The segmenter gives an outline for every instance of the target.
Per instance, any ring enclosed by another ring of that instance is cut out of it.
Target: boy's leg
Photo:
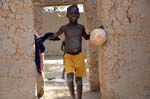
[[[77,90],[77,99],[82,99],[82,89],[83,85],[82,82],[82,77],[76,77]]]
[[[74,84],[74,74],[72,73],[68,73],[67,76],[67,84],[71,95],[72,99],[75,99]]]
[[[65,79],[65,68],[63,68],[62,75],[62,79]]]
[[[82,99],[82,90],[83,90],[82,86],[83,88],[82,77],[86,76],[86,69],[84,60],[83,53],[79,53],[77,57],[76,55],[76,59],[74,60],[76,68],[75,69],[75,73],[77,88],[77,99]]]
[[[62,75],[62,79],[65,79],[65,67],[63,69]],[[65,59],[63,59],[63,64],[65,65]],[[63,57],[65,55],[64,53]]]

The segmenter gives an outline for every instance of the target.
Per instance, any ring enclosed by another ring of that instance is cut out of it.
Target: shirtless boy
[[[58,36],[62,34],[66,35],[65,36],[65,53],[64,57],[65,65],[65,72],[67,75],[67,83],[72,99],[78,99],[82,99],[82,88],[83,86],[82,81],[82,77],[85,76],[86,76],[86,69],[83,55],[82,50],[82,38],[83,36],[85,40],[88,40],[90,37],[91,36],[87,34],[84,26],[78,23],[78,19],[80,16],[79,10],[77,6],[76,5],[72,5],[67,8],[67,12],[66,16],[69,20],[69,23],[66,24],[60,27],[58,31],[56,32],[54,37]],[[75,79],[77,87],[77,98],[76,98],[74,88],[74,76],[75,78]]]

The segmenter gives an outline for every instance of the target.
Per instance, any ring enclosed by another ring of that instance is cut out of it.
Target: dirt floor
[[[63,69],[63,60],[61,59],[52,60],[48,60],[48,58],[46,58],[44,62],[45,66],[44,65],[45,79],[45,94],[43,98],[44,99],[72,99],[69,97],[69,93],[65,80],[61,79],[61,77]],[[89,88],[88,78],[88,74],[83,80],[84,83],[82,84],[84,85],[83,88],[83,99],[100,99],[100,95],[99,92],[91,92]],[[51,80],[48,80],[52,78],[55,78]],[[87,74],[88,72],[88,67],[87,69]]]

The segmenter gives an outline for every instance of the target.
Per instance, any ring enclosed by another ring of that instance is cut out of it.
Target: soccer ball
[[[93,30],[90,35],[90,39],[93,44],[97,46],[102,46],[106,40],[106,34],[105,30],[100,28],[97,28]]]

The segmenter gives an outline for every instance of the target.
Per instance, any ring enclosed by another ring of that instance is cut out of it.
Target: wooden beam
[[[35,1],[33,2],[34,6],[43,6],[41,7],[48,6],[58,6],[65,5],[78,4],[83,4],[84,3],[83,0],[58,0],[52,1],[54,0],[49,1],[47,0],[43,0],[45,1],[40,2],[42,1],[39,2]]]

